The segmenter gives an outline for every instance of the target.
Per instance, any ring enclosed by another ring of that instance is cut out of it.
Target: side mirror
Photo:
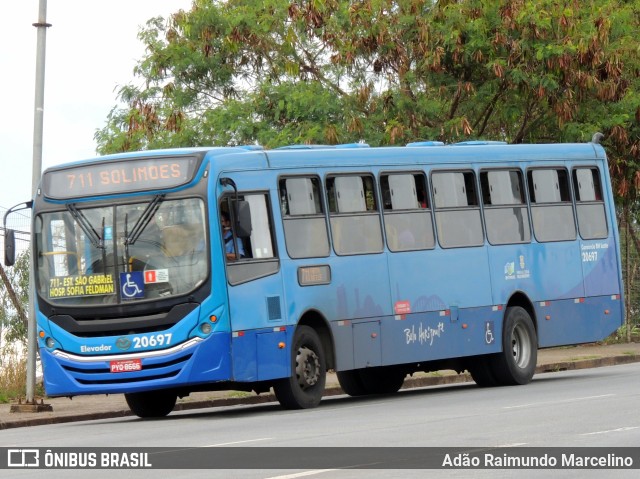
[[[237,236],[241,238],[246,238],[250,237],[252,230],[251,217],[250,206],[247,201],[237,201],[236,221],[235,230]]]
[[[15,231],[11,229],[5,229],[4,250],[4,262],[6,266],[13,266],[15,262]]]

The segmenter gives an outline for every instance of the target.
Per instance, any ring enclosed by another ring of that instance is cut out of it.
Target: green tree
[[[0,281],[0,327],[4,328],[6,332],[5,339],[9,342],[19,342],[26,346],[27,338],[27,316],[29,296],[29,252],[25,251],[17,259],[13,267],[6,269],[2,268],[2,281]]]
[[[635,37],[640,17],[639,1],[605,0],[599,2],[498,0],[435,1],[423,0],[366,0],[343,2],[332,0],[229,0],[224,2],[196,0],[190,11],[179,11],[166,22],[153,18],[139,36],[149,52],[136,68],[136,75],[144,80],[144,88],[127,85],[118,94],[127,107],[113,109],[104,128],[96,133],[100,153],[168,146],[251,143],[257,141],[269,147],[290,143],[331,143],[364,140],[374,145],[401,143],[418,139],[462,140],[476,138],[499,139],[514,143],[548,141],[587,141],[595,131],[602,130],[614,148],[614,158],[637,154],[633,138],[625,135],[632,123],[637,130],[638,52]]]

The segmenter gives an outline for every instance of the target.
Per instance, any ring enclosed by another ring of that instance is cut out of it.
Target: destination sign
[[[329,284],[331,281],[331,271],[329,265],[320,265],[316,266],[307,266],[298,268],[298,281],[301,286],[305,286]]]
[[[76,197],[108,195],[121,193],[164,189],[177,187],[189,183],[194,177],[198,163],[198,158],[193,156],[187,157],[167,157],[131,159],[79,165],[62,169],[45,171],[43,179],[43,192],[46,197],[56,199],[67,199]]]

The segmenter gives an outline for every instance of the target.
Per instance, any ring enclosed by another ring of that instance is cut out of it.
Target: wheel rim
[[[531,343],[529,334],[526,328],[522,325],[517,325],[514,329],[511,336],[511,341],[513,358],[516,366],[523,369],[527,367],[531,358]]]
[[[296,374],[299,386],[304,390],[313,386],[319,381],[320,375],[320,362],[319,358],[315,352],[307,347],[301,347],[298,351],[296,359]]]

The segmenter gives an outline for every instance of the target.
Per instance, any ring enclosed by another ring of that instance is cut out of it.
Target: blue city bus
[[[366,144],[289,146],[268,151],[256,146],[171,149],[118,154],[46,169],[33,204],[32,227],[38,342],[48,396],[124,393],[132,412],[143,418],[169,415],[178,399],[192,392],[216,390],[273,391],[283,408],[311,408],[320,404],[328,371],[335,371],[345,393],[354,396],[395,393],[409,373],[449,369],[469,372],[479,386],[527,384],[534,374],[538,349],[603,340],[624,323],[619,241],[605,150],[597,143],[521,145],[475,141],[447,145],[437,142],[419,142],[400,147],[369,148]]]

